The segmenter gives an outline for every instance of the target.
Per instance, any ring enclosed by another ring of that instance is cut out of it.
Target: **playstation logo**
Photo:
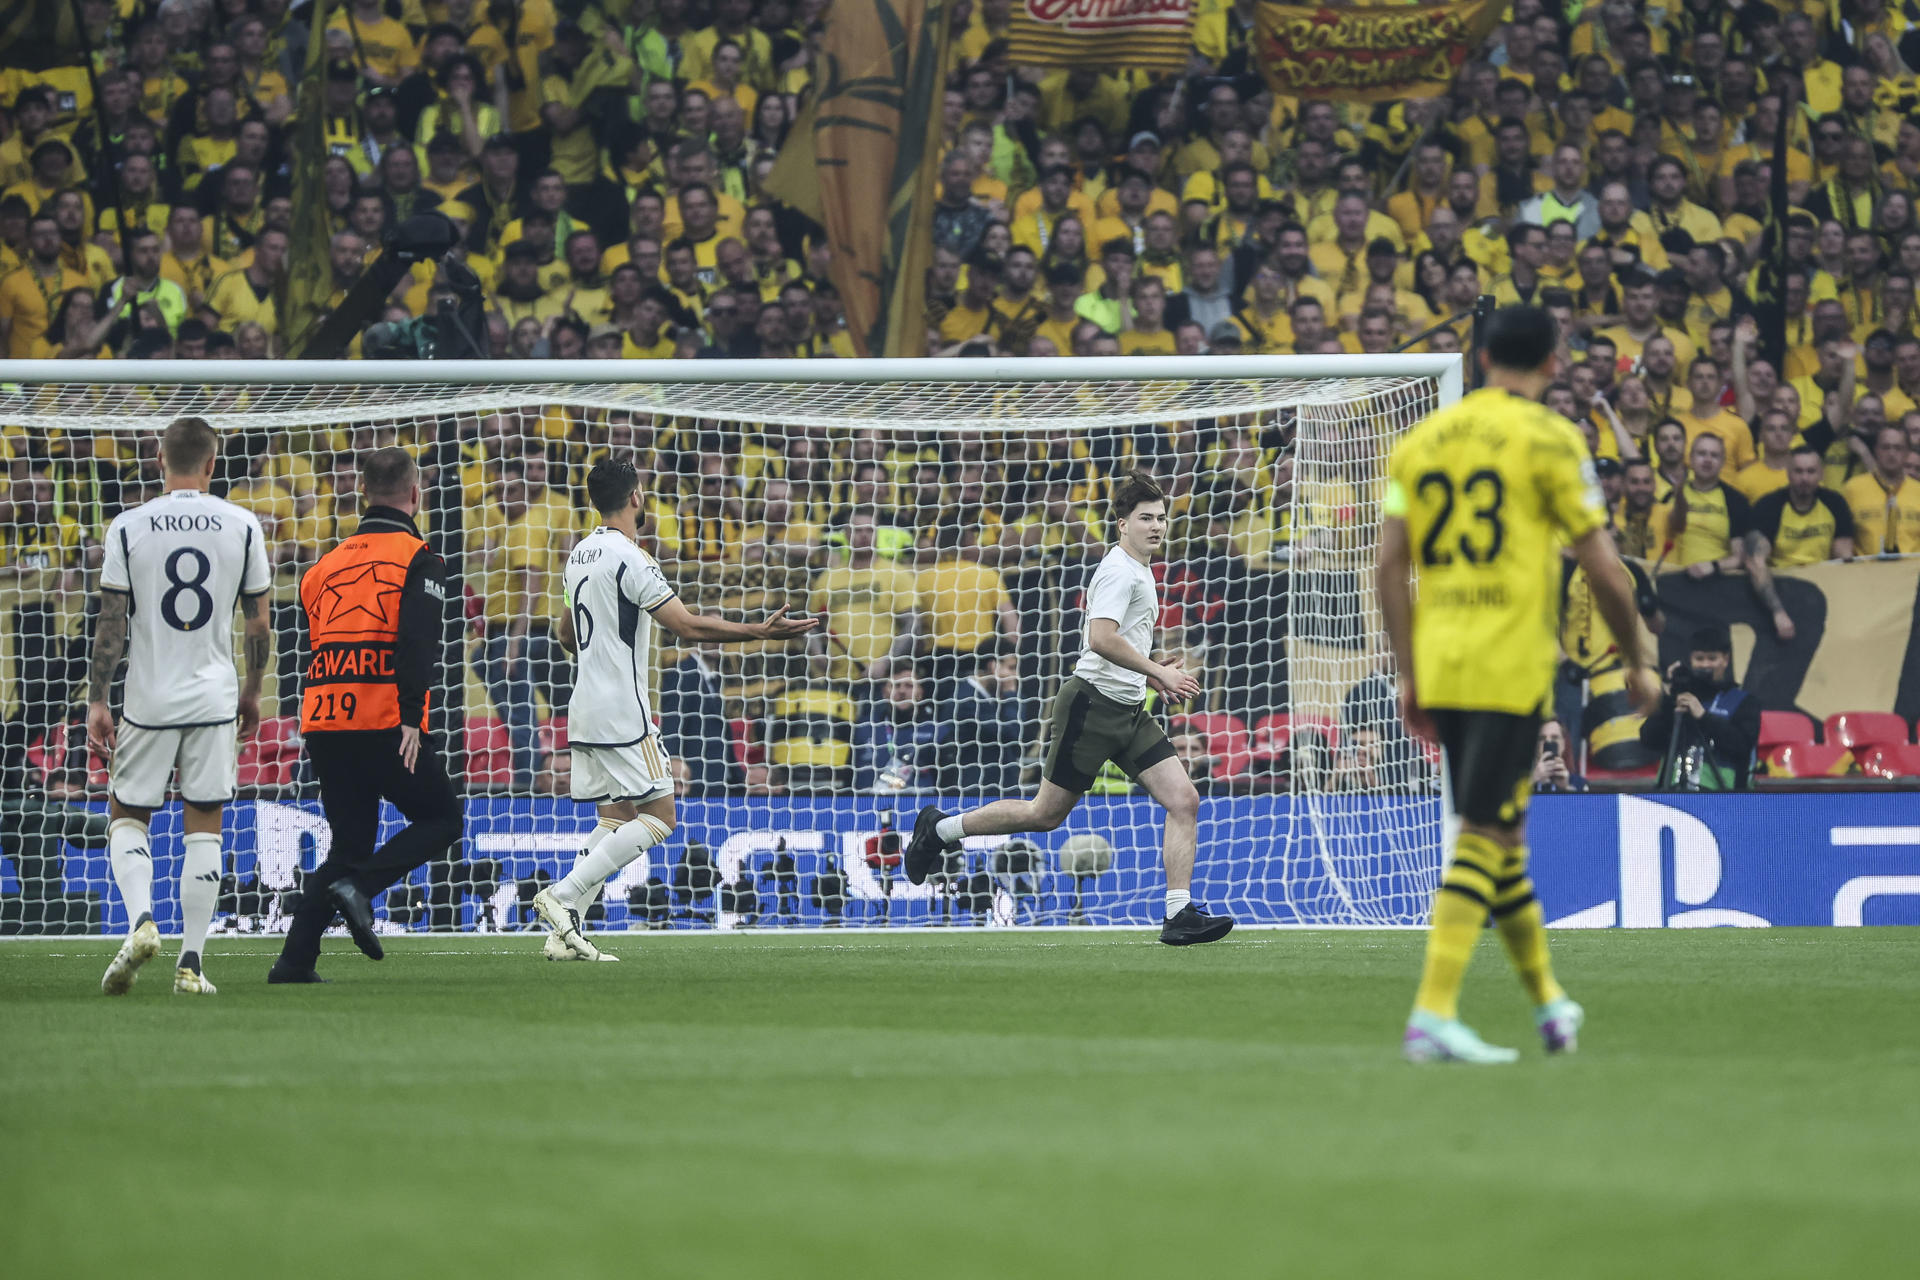
[[[1744,911],[1706,906],[1720,889],[1723,865],[1717,837],[1704,821],[1680,809],[1635,796],[1618,796],[1619,897],[1549,922],[1549,928],[1641,928],[1770,927],[1769,920]],[[1666,848],[1671,838],[1671,898],[1676,904],[1693,909],[1667,914],[1669,887],[1666,876]]]

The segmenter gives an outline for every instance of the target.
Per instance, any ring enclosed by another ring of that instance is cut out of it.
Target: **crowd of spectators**
[[[1027,356],[1460,350],[1474,298],[1542,304],[1559,324],[1563,376],[1544,396],[1588,435],[1626,552],[1698,575],[1743,568],[1766,598],[1769,568],[1920,548],[1920,220],[1920,29],[1882,0],[1784,6],[1692,0],[1667,8],[1609,0],[1568,17],[1536,0],[1519,0],[1439,97],[1372,104],[1277,97],[1257,74],[1250,3],[1201,0],[1183,72],[1015,67],[1008,58],[1009,0],[955,2],[925,339],[928,352]],[[1101,487],[1119,467],[1144,464],[1175,480],[1186,528],[1166,577],[1168,648],[1193,645],[1244,682],[1219,694],[1248,718],[1286,705],[1263,620],[1281,609],[1288,558],[1304,544],[1350,559],[1378,456],[1355,452],[1351,477],[1296,493],[1285,423],[1186,422],[1133,433],[1028,432],[1003,441],[876,430],[847,436],[553,410],[406,426],[408,442],[458,449],[440,483],[458,486],[477,694],[503,721],[515,785],[554,785],[541,710],[564,705],[568,667],[540,624],[553,613],[552,554],[581,523],[580,468],[607,448],[634,448],[648,464],[654,545],[694,578],[827,612],[833,625],[798,674],[856,694],[781,702],[785,668],[719,671],[720,655],[688,654],[676,677],[709,720],[708,685],[765,690],[765,718],[818,750],[761,742],[694,771],[753,787],[827,767],[874,786],[1002,767],[941,743],[942,707],[1037,725],[1039,633],[1070,636],[1071,574],[1102,546]],[[829,357],[853,354],[822,234],[768,189],[769,173],[815,75],[828,0],[587,0],[351,0],[327,26],[319,93],[332,306],[341,303],[398,220],[435,208],[459,226],[457,260],[481,282],[492,350],[508,358]],[[308,10],[277,0],[79,0],[92,60],[0,77],[0,346],[10,357],[273,359],[290,340],[284,292],[292,241]],[[78,671],[84,575],[105,519],[152,488],[153,457],[141,440],[0,428],[10,476],[1,521],[14,706],[60,703]],[[276,620],[289,633],[298,571],[353,517],[352,456],[366,434],[344,429],[236,445],[222,480],[276,530]],[[1778,121],[1787,135],[1786,347],[1775,362],[1751,320]],[[401,279],[376,320],[415,320],[451,289],[448,271],[422,265]],[[1325,763],[1357,786],[1402,747],[1349,734]]]

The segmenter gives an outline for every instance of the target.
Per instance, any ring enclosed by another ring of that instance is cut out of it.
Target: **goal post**
[[[1048,705],[1078,656],[1086,580],[1113,537],[1105,503],[1113,478],[1137,467],[1157,477],[1170,497],[1155,650],[1199,673],[1203,694],[1186,708],[1154,707],[1203,797],[1195,897],[1250,924],[1415,924],[1439,875],[1441,824],[1436,766],[1400,729],[1371,581],[1385,457],[1399,433],[1463,393],[1459,355],[849,360],[583,362],[0,362],[0,449],[9,464],[0,588],[6,810],[0,814],[0,933],[113,932],[125,927],[103,847],[106,766],[85,748],[86,673],[106,524],[159,491],[158,432],[179,415],[205,416],[223,440],[214,490],[257,514],[272,550],[274,641],[259,734],[242,747],[218,928],[272,933],[330,840],[300,743],[300,573],[357,522],[356,456],[397,442],[422,463],[422,535],[448,561],[454,582],[430,727],[468,799],[463,842],[382,903],[382,929],[519,930],[538,885],[565,872],[594,815],[568,798],[566,719],[572,665],[551,631],[566,552],[594,523],[584,477],[600,456],[627,456],[643,474],[644,541],[690,608],[753,620],[783,606],[825,620],[809,641],[710,647],[658,637],[652,706],[676,765],[679,830],[611,884],[591,920],[600,929],[1153,923],[1161,910],[1160,811],[1122,771],[1109,769],[1059,831],[969,841],[924,887],[907,884],[897,858],[916,811],[1032,792],[1047,751]],[[156,917],[177,924],[178,806],[155,817]]]

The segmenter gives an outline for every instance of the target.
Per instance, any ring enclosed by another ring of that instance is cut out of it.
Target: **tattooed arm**
[[[244,649],[246,664],[245,680],[239,698],[240,737],[243,741],[251,738],[257,729],[259,721],[259,701],[264,675],[271,657],[272,639],[267,600],[264,594],[242,595],[241,605],[244,622]]]
[[[114,721],[108,701],[113,679],[126,648],[130,595],[122,591],[102,590],[101,607],[97,622],[89,676],[88,738],[90,747],[104,758],[111,760],[116,735]]]

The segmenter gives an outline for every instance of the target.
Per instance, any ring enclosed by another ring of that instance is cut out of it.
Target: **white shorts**
[[[623,800],[646,802],[672,793],[674,785],[670,760],[656,734],[630,746],[600,747],[577,745],[571,747],[571,796],[576,802],[602,804]]]
[[[237,724],[231,721],[218,724],[181,728],[145,728],[121,722],[110,769],[111,795],[125,807],[157,810],[167,804],[170,777],[178,769],[178,793],[183,800],[200,805],[225,804],[233,799],[237,775]]]

